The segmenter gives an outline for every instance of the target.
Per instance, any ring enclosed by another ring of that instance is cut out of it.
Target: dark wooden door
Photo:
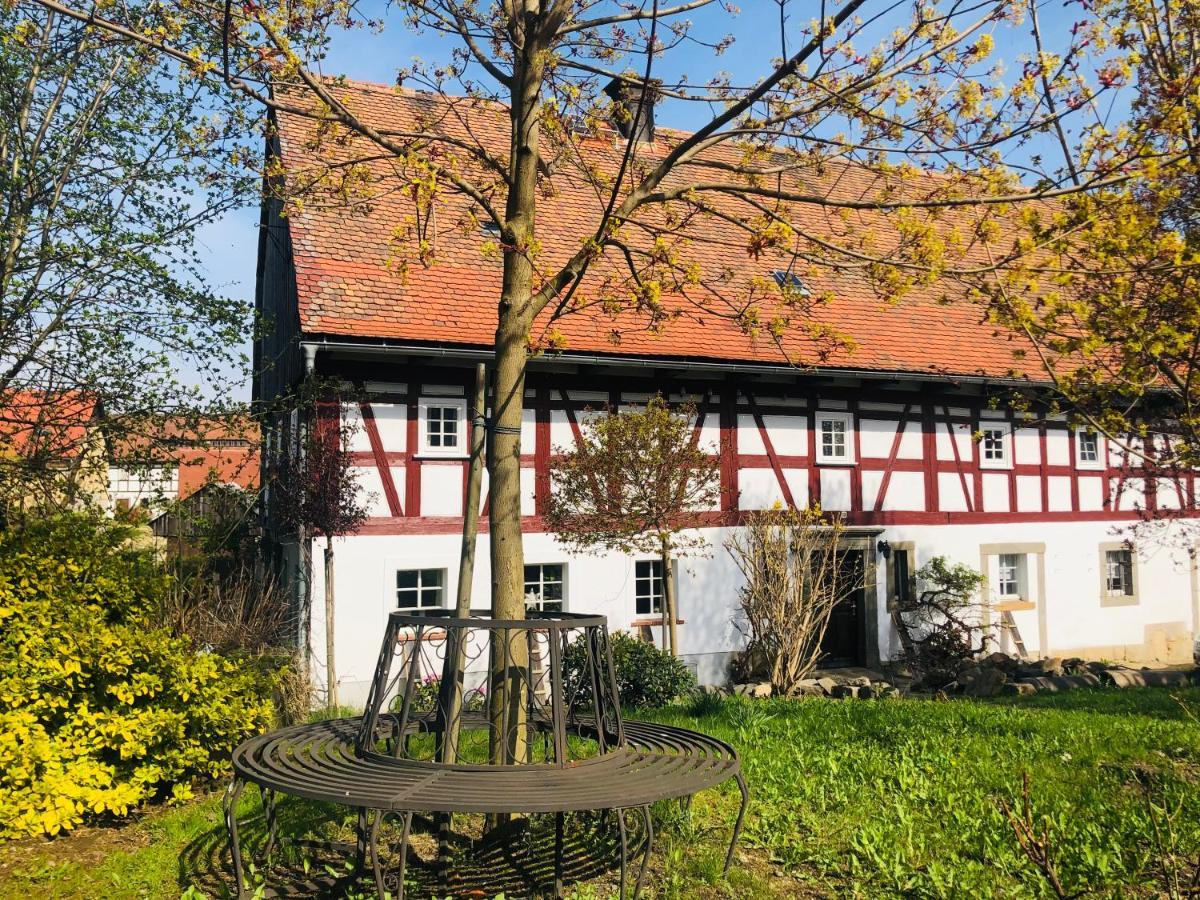
[[[863,589],[859,587],[833,609],[822,644],[823,657],[821,664],[825,666],[860,666],[865,664],[866,623],[864,611],[865,599]],[[842,578],[848,579],[849,583],[862,584],[863,551],[851,550],[844,553],[840,561]]]

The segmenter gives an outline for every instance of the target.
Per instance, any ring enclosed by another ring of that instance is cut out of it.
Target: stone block
[[[1039,691],[1052,692],[1063,692],[1088,687],[1101,686],[1101,681],[1097,676],[1090,674],[1079,675],[1045,676],[1025,680],[1029,683],[1033,683]]]
[[[1146,685],[1154,687],[1167,687],[1171,688],[1188,686],[1191,682],[1188,672],[1176,670],[1148,670],[1140,673]]]
[[[1004,672],[994,668],[979,669],[970,682],[964,685],[964,693],[969,696],[982,697],[994,696],[1007,681],[1007,677]]]
[[[1064,662],[1062,658],[1055,657],[1051,658],[1043,658],[1036,663],[1036,667],[1042,675],[1053,677],[1063,676],[1064,672]]]
[[[1037,689],[1036,685],[1028,681],[1022,681],[1018,682],[1009,682],[1002,685],[1000,693],[1006,695],[1031,695],[1036,693]]]
[[[827,695],[832,695],[833,690],[838,686],[838,682],[832,678],[826,676],[816,680],[818,685]]]
[[[756,682],[750,683],[738,684],[734,686],[734,693],[739,696],[758,698],[769,698],[772,694],[772,685],[768,682]]]

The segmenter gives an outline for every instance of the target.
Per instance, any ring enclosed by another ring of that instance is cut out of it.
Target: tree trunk
[[[490,474],[490,553],[492,584],[492,613],[495,618],[519,620],[524,618],[524,574],[520,502],[520,439],[534,272],[530,253],[535,233],[541,94],[545,60],[535,24],[538,16],[536,0],[524,0],[513,25],[526,31],[512,76],[510,182],[501,241],[505,247],[502,291],[498,309],[491,444],[488,455]],[[492,632],[490,713],[492,725],[491,758],[494,763],[509,764],[525,760],[527,745],[521,687],[527,680],[528,652],[523,632]]]
[[[327,536],[324,554],[324,572],[326,655],[327,705],[331,712],[336,711],[338,704],[334,641],[334,587],[333,583],[334,567],[334,555],[331,536]]]
[[[664,650],[669,646],[672,657],[678,657],[676,594],[673,573],[673,565],[671,555],[672,548],[668,537],[661,537],[661,561],[663,577],[664,609],[664,619],[663,634]]]

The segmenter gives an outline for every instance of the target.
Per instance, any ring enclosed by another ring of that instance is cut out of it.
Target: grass
[[[1084,691],[987,701],[712,701],[658,712],[659,720],[705,731],[732,742],[743,755],[753,800],[738,859],[729,880],[721,878],[720,863],[737,800],[732,788],[699,796],[688,812],[668,803],[655,810],[659,828],[648,895],[660,898],[721,897],[1049,897],[1051,889],[1019,847],[1000,802],[1003,798],[1019,810],[1022,777],[1029,775],[1034,820],[1048,823],[1055,865],[1067,892],[1116,897],[1167,896],[1172,880],[1200,858],[1200,688],[1170,693],[1161,689]],[[67,839],[16,843],[0,848],[0,897],[220,897],[224,875],[219,800],[214,794],[175,808],[158,810],[122,828],[91,829]],[[297,803],[287,808],[286,830],[345,837],[345,825],[328,811]],[[610,874],[576,887],[576,900],[599,900],[613,894]],[[292,855],[290,865],[317,871],[340,863]],[[258,801],[248,790],[243,812],[253,819]]]

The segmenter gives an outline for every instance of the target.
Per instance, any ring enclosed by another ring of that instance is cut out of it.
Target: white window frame
[[[430,566],[412,568],[404,567],[395,567],[392,574],[393,608],[399,610],[412,611],[424,609],[444,608],[446,595],[448,570],[444,567]],[[438,593],[438,598],[437,602],[429,604],[424,603],[424,592],[433,588],[422,583],[426,572],[440,572],[440,583],[437,587]],[[399,574],[406,572],[415,572],[417,576],[417,585],[413,588],[401,588],[398,583]],[[401,590],[408,591],[416,591],[417,601],[416,606],[401,606],[399,594]]]
[[[465,458],[469,456],[467,426],[467,402],[465,398],[444,397],[422,397],[418,402],[418,452],[419,456],[453,458]],[[459,447],[433,447],[429,445],[428,422],[428,411],[430,407],[445,408],[455,408],[457,412]]]
[[[847,412],[817,411],[814,420],[816,458],[817,464],[834,465],[852,465],[856,462],[854,450],[854,417],[852,413]],[[823,425],[827,422],[841,422],[844,428],[845,446],[845,454],[841,456],[830,456],[825,452],[823,440]]]
[[[995,420],[982,420],[979,427],[980,439],[978,443],[978,452],[979,465],[981,469],[1011,469],[1013,465],[1013,430],[1011,422]],[[1003,455],[1001,459],[987,459],[986,454],[987,433],[991,431],[997,431],[1002,433],[1001,444]]]
[[[661,559],[639,559],[634,562],[634,605],[635,617],[640,619],[661,617],[665,616],[665,588]],[[651,589],[648,597],[650,606],[649,611],[644,612],[640,610],[638,605],[641,598],[639,588],[644,582],[649,582]],[[650,574],[648,578],[638,575],[638,567],[649,564]]]
[[[1135,547],[1131,547],[1122,542],[1107,542],[1100,545],[1100,586],[1101,592],[1100,601],[1102,606],[1118,606],[1135,605],[1139,603],[1139,587],[1138,554]],[[1128,553],[1129,557],[1128,575],[1129,579],[1128,590],[1111,590],[1109,582],[1109,558],[1110,553]]]
[[[532,600],[530,586],[535,584],[542,589],[548,583],[552,584],[557,583],[561,585],[561,597],[559,601],[548,601],[559,603],[559,611],[567,611],[568,573],[568,565],[564,562],[525,563],[525,575],[523,583],[526,608],[530,610],[545,611],[544,605],[547,601],[539,594]],[[561,571],[561,578],[556,582],[552,579],[547,582],[544,569],[549,566],[558,566]],[[528,577],[528,569],[536,568],[538,572],[538,577],[536,581],[531,581]]]
[[[995,593],[1000,600],[1024,600],[1028,598],[1028,569],[1027,554],[1003,552],[997,554],[997,573]],[[1012,578],[1005,579],[1005,569],[1011,568],[1005,564],[1005,558],[1012,558]],[[1005,584],[1011,584],[1015,587],[1014,591],[1005,591]]]
[[[1086,428],[1078,428],[1074,430],[1075,456],[1076,468],[1080,470],[1101,470],[1106,468],[1106,458],[1107,448],[1103,436],[1095,430]],[[1082,439],[1083,435],[1094,435],[1096,439],[1096,460],[1084,460],[1083,455],[1083,448]]]

